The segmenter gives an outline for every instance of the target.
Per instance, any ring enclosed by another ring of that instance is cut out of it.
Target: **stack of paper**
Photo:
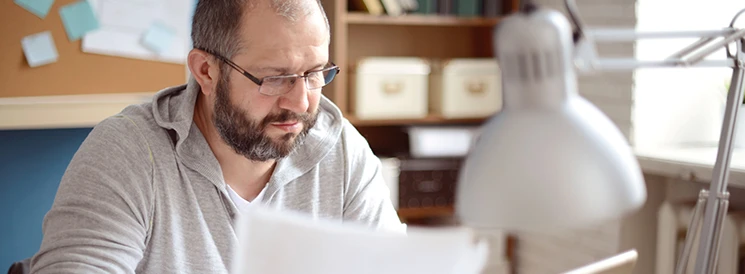
[[[315,220],[299,213],[273,210],[257,206],[239,218],[238,228],[239,246],[235,252],[231,273],[293,274],[297,273],[312,274],[381,274],[415,273],[442,274],[477,274],[483,269],[488,253],[487,245],[483,242],[477,242],[471,230],[464,228],[409,228],[407,233],[380,231],[356,224],[335,222],[328,220]]]

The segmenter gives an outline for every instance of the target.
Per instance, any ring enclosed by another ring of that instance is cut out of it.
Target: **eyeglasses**
[[[259,86],[259,93],[270,96],[276,96],[288,93],[295,85],[299,78],[303,78],[306,86],[310,91],[318,90],[327,85],[332,81],[339,72],[340,68],[331,62],[324,69],[310,71],[306,72],[302,75],[293,74],[289,75],[270,76],[259,79],[246,71],[230,60],[212,52],[202,49],[224,62],[250,80]]]

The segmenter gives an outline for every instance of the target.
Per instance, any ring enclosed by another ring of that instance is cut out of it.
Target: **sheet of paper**
[[[273,210],[254,205],[246,214],[239,217],[238,230],[239,243],[233,259],[234,263],[230,272],[238,274],[259,273],[284,274],[296,273],[313,274],[377,274],[381,273],[392,274],[426,273],[431,274],[478,274],[485,266],[488,251],[484,242],[474,240],[475,235],[465,228],[409,228],[406,233],[389,231],[375,231],[365,226],[354,224],[320,220],[314,220],[298,213]]]
[[[175,38],[175,31],[169,27],[159,22],[156,22],[145,32],[142,38],[142,44],[147,48],[158,54],[162,54],[166,52],[172,45]]]
[[[24,37],[21,41],[24,54],[28,63],[32,67],[36,67],[56,62],[58,59],[58,54],[52,35],[50,31],[45,31]]]
[[[22,7],[32,13],[41,18],[45,18],[51,8],[52,4],[53,4],[54,0],[15,0],[14,3]]]
[[[97,19],[89,2],[84,0],[69,4],[60,8],[60,14],[69,40],[74,41],[79,39],[89,32],[99,28],[99,24]]]
[[[191,19],[192,9],[196,0],[88,0],[92,5],[101,25],[100,29],[87,33],[83,39],[82,48],[84,52],[117,56],[131,58],[183,64],[190,49],[190,41]],[[164,34],[163,30],[167,30],[168,34]]]

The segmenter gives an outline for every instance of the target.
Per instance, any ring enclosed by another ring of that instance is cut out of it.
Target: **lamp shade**
[[[502,76],[503,108],[485,123],[461,170],[456,197],[456,214],[465,225],[513,230],[532,230],[583,227],[619,218],[638,209],[646,199],[646,191],[641,170],[630,146],[620,131],[607,116],[578,94],[576,76],[572,62],[573,41],[569,23],[563,15],[555,11],[543,9],[517,12],[504,20],[495,28],[494,42],[496,57],[500,65]]]

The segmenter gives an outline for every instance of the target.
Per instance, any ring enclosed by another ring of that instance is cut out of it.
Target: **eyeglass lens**
[[[294,86],[299,77],[304,79],[306,86],[309,90],[314,90],[319,89],[328,84],[333,80],[336,75],[338,70],[336,68],[313,72],[301,77],[295,76],[273,76],[264,78],[259,90],[262,94],[273,95],[288,93]]]

